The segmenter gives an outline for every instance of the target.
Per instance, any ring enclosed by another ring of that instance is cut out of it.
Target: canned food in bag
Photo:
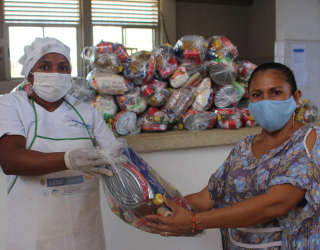
[[[117,133],[118,134],[124,136],[129,135],[133,135],[139,133],[141,129],[140,125],[137,122],[137,117],[136,113],[129,111],[120,111],[115,117],[113,121],[113,131],[114,129]]]

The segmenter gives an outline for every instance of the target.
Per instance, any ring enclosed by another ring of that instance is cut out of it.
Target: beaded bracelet
[[[192,233],[195,233],[196,231],[196,214],[194,213],[192,213]]]

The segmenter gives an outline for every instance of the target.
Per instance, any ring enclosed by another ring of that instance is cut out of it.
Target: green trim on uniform
[[[34,136],[31,143],[28,148],[28,149],[32,149],[31,148],[35,140],[37,135],[38,123],[38,119],[36,110],[34,102],[34,99],[32,99],[32,105],[34,113],[35,119],[35,123]]]
[[[74,106],[65,99],[64,100],[67,104],[71,106],[71,107],[80,118],[84,125],[89,136],[89,137],[68,138],[53,138],[42,136],[37,135],[38,127],[38,120],[36,108],[34,103],[34,99],[32,99],[32,106],[34,113],[35,120],[35,124],[34,135],[30,145],[29,145],[28,149],[30,150],[34,143],[37,137],[39,138],[57,141],[68,140],[91,140],[92,143],[95,148],[96,144],[94,137],[91,134],[82,116],[81,115]],[[15,178],[13,182],[9,188],[7,194],[9,195],[17,181],[18,177],[19,176],[15,176]]]
[[[15,178],[13,182],[9,188],[7,194],[9,195],[11,191],[16,183],[18,178],[18,176],[15,176]]]
[[[69,105],[70,105],[73,110],[77,113],[81,120],[83,124],[86,129],[89,136],[92,141],[94,148],[96,145],[95,140],[91,134],[88,128],[88,127],[85,122],[82,116],[81,115],[75,107],[69,102],[65,99],[63,100]]]
[[[57,141],[66,140],[82,140],[87,139],[85,140],[90,140],[93,138],[87,137],[80,137],[76,138],[78,137],[72,138],[53,138],[42,136],[38,136],[40,135],[36,136],[39,138],[51,140]]]
[[[37,130],[38,120],[36,111],[34,101],[34,99],[32,99],[32,105],[34,113],[35,121],[34,136],[29,146],[28,147],[29,151],[30,150],[36,138]],[[15,178],[13,182],[8,189],[8,190],[7,194],[9,195],[17,181],[18,177],[19,176],[15,176]]]

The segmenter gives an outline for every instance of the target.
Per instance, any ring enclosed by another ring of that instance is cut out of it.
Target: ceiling
[[[236,5],[245,6],[250,5],[252,4],[254,0],[175,0],[178,2],[187,2],[200,3],[215,4],[232,5]]]

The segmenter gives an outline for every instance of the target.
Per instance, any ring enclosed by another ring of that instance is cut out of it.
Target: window
[[[106,40],[110,42],[117,43],[123,43],[123,35],[122,27],[114,26],[93,26],[93,44],[97,44],[98,43],[102,40]]]
[[[130,28],[114,26],[93,26],[93,44],[97,44],[101,41],[115,42],[123,44],[126,47],[129,54],[136,52],[140,50],[144,50],[151,51],[155,44],[155,33],[154,29],[150,28]]]
[[[93,40],[95,45],[102,40],[106,41],[123,43],[122,44],[127,48],[129,53],[139,50],[146,50],[150,51],[154,47],[156,39],[156,32],[159,20],[159,0],[133,0],[129,1],[125,0],[92,0],[91,2],[93,31]]]
[[[24,46],[29,44],[37,37],[53,37],[60,40],[70,47],[71,53],[72,75],[77,75],[77,30],[79,22],[79,5],[78,0],[57,0],[53,1],[33,0],[29,0],[25,1],[21,0],[4,0],[4,16],[5,22],[8,28],[8,34],[10,57],[10,72],[11,78],[15,78],[22,77],[20,73],[22,68],[18,61],[24,52]]]
[[[24,54],[24,46],[30,44],[37,37],[54,37],[62,41],[72,49],[70,51],[71,55],[72,75],[77,76],[77,55],[76,28],[68,27],[43,27],[13,26],[9,26],[9,40],[10,62],[10,69],[12,78],[17,78],[22,77],[20,73],[22,69],[22,65],[18,61],[20,57]]]
[[[99,43],[101,40],[121,43],[128,48],[128,52],[134,52],[138,50],[152,50],[156,43],[158,35],[159,15],[159,0],[94,0],[90,1],[70,0],[4,0],[4,13],[5,27],[7,27],[7,37],[4,39],[8,40],[10,56],[9,55],[10,74],[11,78],[20,78],[21,66],[18,61],[23,54],[24,45],[28,45],[37,37],[44,37],[48,36],[57,38],[70,47],[71,53],[72,75],[84,74],[83,66],[79,55],[83,47]],[[80,17],[80,9],[84,10],[81,13],[87,13],[91,8],[91,21],[86,15]],[[86,29],[87,25],[92,25],[92,34],[90,29]]]

